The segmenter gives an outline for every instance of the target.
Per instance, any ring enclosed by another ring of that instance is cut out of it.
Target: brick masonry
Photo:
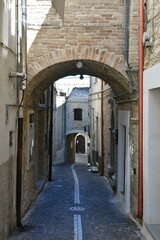
[[[36,1],[28,1],[28,38],[29,42],[28,57],[28,80],[30,80],[41,71],[54,64],[77,59],[84,59],[96,61],[100,63],[106,64],[114,69],[123,75],[123,82],[127,76],[124,70],[124,31],[125,17],[124,2],[122,1],[111,2],[104,3],[104,1],[89,1],[85,2],[79,1],[75,3],[74,1],[65,1],[64,21],[63,22],[59,16],[48,1],[44,1],[41,4]],[[131,38],[132,48],[130,51],[130,63],[133,67],[137,66],[137,51],[133,51],[133,49],[137,48],[137,39],[135,33],[135,24],[137,27],[137,15],[133,14],[137,11],[133,9],[132,19],[134,19],[133,24],[130,24],[132,30],[130,40]],[[37,34],[35,39],[35,34]]]
[[[145,13],[145,31],[149,32],[150,36],[150,39],[151,47],[147,48],[144,48],[145,54],[145,69],[146,69],[154,65],[155,64],[159,63],[160,55],[160,40],[159,36],[160,28],[160,6],[159,1],[153,0],[154,1],[149,0],[146,2]]]

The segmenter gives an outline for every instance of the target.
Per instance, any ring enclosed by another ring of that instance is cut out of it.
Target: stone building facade
[[[90,125],[89,129],[91,130],[89,131],[90,137],[90,157],[92,165],[99,165],[99,161],[102,157],[102,137],[101,137],[103,133],[102,134],[101,122],[102,116],[101,106],[102,108],[101,101],[102,103],[101,94],[101,82],[99,79],[92,77],[91,78],[90,82],[89,101],[89,111],[90,121]]]
[[[87,88],[78,88],[74,87],[72,91],[68,97],[66,101],[66,161],[71,162],[75,162],[75,153],[77,152],[81,152],[82,146],[83,145],[84,145],[84,149],[83,153],[87,153],[88,133],[89,118],[88,113],[88,97],[89,89]],[[81,142],[81,138],[85,141]]]
[[[54,156],[54,140],[50,131],[54,132],[55,125],[51,118],[52,114],[51,110],[55,102],[55,91],[51,92],[51,85],[41,94],[37,107],[35,109],[27,104],[24,106],[23,102],[24,96],[24,92],[26,88],[27,72],[27,56],[26,19],[27,15],[26,10],[26,1],[0,1],[0,57],[1,83],[0,95],[1,97],[0,106],[1,115],[0,128],[1,139],[0,142],[0,178],[1,182],[0,187],[0,238],[4,240],[7,239],[10,233],[16,226],[21,227],[21,220],[24,215],[37,194],[42,187],[46,179],[50,178],[49,173],[50,165],[49,167],[50,155]],[[27,139],[23,138],[23,133],[26,128]],[[40,145],[36,147],[37,138]],[[43,129],[43,137],[42,137],[40,128]],[[39,127],[34,123],[37,121],[39,122]],[[40,156],[36,160],[36,152]],[[51,99],[54,99],[52,104]]]
[[[65,123],[66,101],[66,93],[62,92],[64,91],[59,90],[56,88],[57,93],[56,96],[56,124],[55,137],[56,155],[54,160],[54,164],[58,164],[66,162],[65,161],[65,127]]]
[[[19,144],[19,134],[21,127],[21,105],[23,97],[22,86],[26,71],[26,63],[24,60],[26,56],[25,41],[25,23],[22,14],[26,10],[23,10],[19,1],[13,1],[0,1],[0,69],[1,74],[0,79],[1,84],[0,91],[0,162],[0,239],[6,240],[10,232],[16,225],[17,216],[19,212],[18,205],[18,200],[17,182],[18,176],[17,172],[18,166],[18,159],[21,150]]]
[[[89,96],[89,107],[90,125],[89,129],[90,129],[89,133],[90,137],[90,157],[92,164],[97,166],[99,171],[100,175],[104,175],[110,182],[114,190],[116,191],[117,163],[117,150],[118,138],[117,111],[116,106],[111,87],[100,79],[91,76]]]

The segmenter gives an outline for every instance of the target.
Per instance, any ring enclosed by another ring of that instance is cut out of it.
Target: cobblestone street
[[[86,163],[77,163],[72,165],[68,164],[64,164],[54,167],[53,181],[48,183],[45,188],[36,201],[27,215],[23,220],[23,228],[19,231],[16,232],[8,239],[13,240],[61,240],[120,240],[145,240],[140,230],[123,212],[117,202],[115,197],[110,188],[105,178],[99,176],[98,173],[94,173],[89,170]]]

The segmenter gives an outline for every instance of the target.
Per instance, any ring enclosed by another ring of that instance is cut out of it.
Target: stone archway
[[[85,51],[80,52],[80,54],[70,51],[70,55],[68,55],[68,59],[64,60],[67,56],[67,50],[60,52],[60,57],[59,54],[56,60],[56,55],[55,51],[52,53],[39,57],[34,61],[29,63],[28,68],[28,80],[27,89],[25,92],[25,96],[24,100],[25,104],[31,103],[32,101],[36,102],[36,98],[40,96],[44,91],[46,89],[53,83],[59,79],[69,75],[73,75],[84,74],[97,77],[103,80],[109,84],[112,88],[115,95],[119,95],[130,91],[130,84],[125,73],[123,64],[123,60],[119,58],[118,59],[112,54],[101,51],[97,49],[85,49]],[[83,65],[81,69],[76,68],[76,63],[80,58]],[[64,54],[61,53],[64,52]]]
[[[34,183],[33,179],[36,177],[36,168],[38,168],[39,161],[46,156],[46,163],[47,159],[46,153],[42,153],[42,149],[46,148],[44,147],[45,138],[45,120],[46,109],[39,109],[39,104],[40,98],[43,94],[46,89],[57,80],[66,76],[83,74],[97,77],[103,80],[110,85],[113,91],[114,95],[123,97],[120,99],[126,99],[127,95],[130,91],[130,85],[123,70],[123,61],[120,59],[116,59],[114,55],[108,53],[108,59],[107,57],[107,53],[99,50],[93,49],[89,52],[89,48],[86,55],[86,51],[75,54],[74,58],[70,53],[68,59],[63,58],[63,55],[60,56],[55,60],[56,57],[54,56],[55,52],[46,55],[38,58],[34,61],[29,63],[28,70],[28,81],[27,88],[24,93],[24,98],[23,105],[24,109],[23,113],[24,121],[23,144],[23,151],[24,173],[26,170],[27,174],[26,180],[26,186],[28,181],[32,182],[32,186]],[[27,158],[28,144],[27,146],[28,138],[28,113],[30,110],[34,111],[35,117],[35,159],[37,159],[33,168],[32,167],[28,173],[27,171]],[[79,58],[84,66],[79,69],[75,66]],[[103,63],[108,61],[108,64]],[[75,157],[75,152],[72,152],[74,155]],[[71,158],[70,158],[72,163],[72,156]],[[43,170],[45,167],[43,165]],[[67,55],[64,56],[67,58]],[[72,144],[69,146],[72,147]]]
[[[39,109],[39,104],[40,98],[43,94],[46,89],[57,80],[66,76],[84,74],[97,77],[103,80],[110,85],[115,96],[122,96],[121,99],[127,98],[130,91],[130,86],[129,82],[126,77],[126,73],[124,72],[123,61],[122,59],[118,58],[113,54],[98,49],[88,48],[83,49],[75,48],[74,51],[68,50],[55,51],[45,55],[37,58],[33,61],[29,63],[28,68],[28,81],[27,88],[24,93],[24,98],[23,105],[24,109],[23,113],[24,121],[24,135],[23,133],[24,145],[23,154],[24,162],[27,162],[28,142],[28,111],[34,110],[35,118],[35,137],[37,146],[43,146],[45,137],[45,130],[43,126],[42,126],[45,122],[41,120],[45,118],[43,116],[39,118],[39,116],[43,115],[47,112],[43,109]],[[43,148],[39,147],[35,154],[35,159],[40,159],[44,156],[40,153]],[[76,63],[80,59],[83,65],[81,69],[77,68]]]
[[[86,71],[92,71],[94,64],[94,77],[98,74],[100,67],[100,71],[106,76],[110,76],[112,71],[113,78],[115,78],[114,75],[123,78],[123,86],[127,81],[127,75],[125,71],[124,64],[124,60],[122,56],[117,56],[116,53],[110,53],[107,49],[103,50],[96,48],[86,48],[75,47],[59,50],[55,50],[50,52],[28,61],[28,65],[27,74],[28,82],[35,80],[39,75],[43,74],[43,79],[46,74],[48,75],[56,69],[56,67],[58,71],[59,65],[63,73],[61,77],[72,74],[77,74],[80,72],[87,73]],[[84,67],[79,72],[76,66],[76,62],[80,59],[84,63]],[[71,72],[67,74],[66,68],[68,67]],[[98,71],[96,75],[96,70]],[[92,68],[89,66],[92,65]],[[56,80],[60,78],[58,77]],[[103,81],[104,80],[102,76]]]

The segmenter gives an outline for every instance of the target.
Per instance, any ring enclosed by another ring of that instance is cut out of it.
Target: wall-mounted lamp
[[[22,72],[15,72],[10,69],[9,73],[9,77],[12,78],[16,78],[16,77],[20,78],[24,78],[22,79],[26,78],[26,74]]]
[[[144,47],[151,47],[150,37],[150,33],[148,32],[144,32],[143,35],[143,43]]]
[[[83,64],[81,60],[78,60],[76,64],[76,67],[79,69],[83,67]]]
[[[84,79],[84,78],[82,74],[80,76],[81,81],[82,80]]]
[[[22,90],[26,89],[26,82],[27,78],[26,73],[20,72],[15,72],[10,69],[9,74],[9,78],[19,78],[21,80],[20,83],[20,89]]]
[[[113,98],[110,98],[108,101],[109,104],[113,105],[113,101],[114,103]]]

